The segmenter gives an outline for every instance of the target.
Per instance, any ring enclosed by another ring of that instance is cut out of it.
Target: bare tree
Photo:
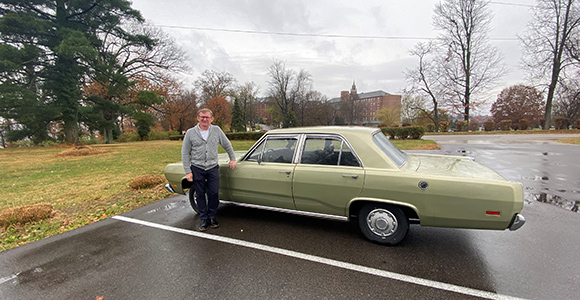
[[[533,8],[533,17],[528,26],[528,32],[521,39],[523,46],[523,63],[525,68],[533,81],[538,81],[543,85],[547,85],[548,89],[545,110],[545,119],[544,128],[550,128],[552,116],[552,105],[560,76],[575,63],[566,47],[572,48],[574,41],[578,39],[580,23],[580,15],[578,1],[574,0],[538,0],[538,4]]]
[[[564,117],[568,121],[568,125],[575,124],[580,117],[580,84],[577,78],[567,80],[561,79],[557,93],[558,95],[557,99],[554,104],[554,116]]]
[[[332,125],[336,117],[336,109],[328,101],[327,97],[323,95],[317,91],[313,91],[309,93],[309,97],[310,101],[308,102],[307,107],[304,112],[305,116],[303,126],[326,125]]]
[[[417,121],[419,113],[422,111],[428,111],[424,108],[425,106],[426,100],[421,97],[423,96],[414,95],[408,92],[404,92],[402,99],[401,106],[401,114],[402,122],[405,123],[413,124]]]
[[[130,40],[120,39],[112,29],[108,32],[102,32],[103,40],[103,54],[110,55],[117,64],[117,72],[128,77],[143,77],[152,82],[160,83],[171,75],[176,72],[186,72],[190,68],[183,62],[187,61],[187,57],[184,51],[176,45],[174,40],[166,33],[162,29],[151,24],[141,24],[134,21],[132,22],[127,22],[123,25],[129,33],[142,37],[146,40],[152,41],[150,45],[144,45],[142,40]],[[103,60],[108,59],[103,56]]]
[[[191,127],[195,126],[196,122],[197,108],[197,97],[193,91],[189,91],[185,90],[178,94],[169,96],[166,102],[163,106],[163,113],[161,119],[161,123],[167,130],[175,130],[181,133]]]
[[[259,87],[253,82],[247,82],[237,88],[236,95],[235,97],[239,100],[241,110],[242,110],[244,125],[249,123],[251,128],[254,129],[258,117],[255,103],[257,95],[259,91]]]
[[[92,127],[97,127],[103,134],[105,143],[112,143],[115,123],[127,113],[127,109],[119,109],[122,107],[127,108],[131,84],[145,80],[158,85],[162,85],[172,81],[174,72],[184,72],[189,69],[184,63],[185,54],[166,33],[159,28],[151,25],[144,26],[137,22],[126,22],[123,26],[129,33],[138,38],[120,38],[115,28],[106,27],[99,33],[103,41],[98,57],[95,62],[96,67],[91,79],[91,84],[85,87],[86,100],[81,111],[85,117],[85,122],[92,123]],[[92,108],[90,112],[86,112],[88,108]]]
[[[301,126],[327,125],[328,121],[328,111],[326,110],[326,106],[327,98],[318,91],[310,90],[304,95],[299,98],[297,106],[297,118],[299,122],[298,125]]]
[[[404,71],[407,81],[412,85],[408,93],[419,96],[414,100],[426,98],[428,103],[423,103],[415,101],[411,102],[407,101],[407,105],[413,105],[408,109],[421,110],[433,121],[435,132],[439,131],[439,106],[449,94],[447,88],[440,79],[441,79],[439,71],[441,65],[434,56],[437,49],[435,44],[431,42],[429,43],[418,43],[412,51],[411,49],[411,54],[419,58],[419,63],[416,69]]]
[[[497,49],[488,43],[488,36],[492,14],[488,7],[490,1],[482,0],[446,0],[435,6],[434,27],[441,31],[438,41],[442,49],[447,49],[447,53],[441,61],[441,79],[447,88],[452,94],[455,106],[463,115],[465,121],[469,121],[470,109],[478,104],[473,100],[473,96],[486,91],[495,84],[500,77],[505,73],[501,55]]]
[[[311,75],[306,71],[302,70],[297,74],[292,70],[287,70],[283,61],[276,60],[273,65],[269,67],[270,78],[269,85],[269,98],[273,99],[281,111],[284,127],[291,127],[296,125],[295,122],[296,117],[295,113],[298,103],[301,99],[305,98],[307,93],[311,90]]]
[[[226,98],[234,95],[234,88],[237,81],[235,77],[230,73],[226,71],[220,72],[212,70],[205,70],[201,75],[195,82],[195,87],[199,90],[202,103],[205,103],[211,99],[218,97]]]

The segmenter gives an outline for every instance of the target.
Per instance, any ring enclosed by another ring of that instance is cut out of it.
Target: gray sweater
[[[219,126],[212,125],[210,126],[207,141],[202,138],[199,124],[194,127],[189,129],[186,133],[183,142],[181,151],[183,166],[186,174],[191,172],[191,165],[206,170],[213,168],[218,164],[218,143],[227,151],[230,161],[235,160],[235,156],[233,148],[230,142]]]

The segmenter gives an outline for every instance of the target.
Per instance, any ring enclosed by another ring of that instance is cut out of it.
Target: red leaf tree
[[[529,125],[534,127],[542,123],[544,111],[544,102],[542,93],[533,87],[522,85],[516,85],[505,89],[499,94],[498,98],[493,104],[491,110],[494,120],[498,124],[504,120],[511,120],[514,129],[521,129],[525,130],[527,128],[518,128],[521,120],[527,120]]]

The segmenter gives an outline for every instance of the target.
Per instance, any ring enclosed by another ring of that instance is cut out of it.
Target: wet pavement
[[[556,140],[580,136],[567,134],[551,135],[504,135],[466,136],[462,138],[458,136],[428,136],[424,138],[434,140],[441,145],[441,149],[438,153],[447,155],[478,156],[478,161],[492,167],[509,180],[523,183],[527,203],[537,201],[552,204],[577,213],[580,207],[580,146],[561,144]],[[503,157],[509,157],[509,159],[500,159]]]
[[[450,136],[428,136],[424,139],[432,139],[441,145],[441,150],[435,152],[448,155],[458,155],[474,157],[477,161],[493,168],[509,180],[519,182],[524,186],[525,203],[522,213],[526,218],[526,224],[506,243],[493,231],[479,231],[475,241],[489,272],[493,275],[494,286],[498,292],[533,299],[577,299],[580,292],[580,261],[577,256],[580,243],[578,206],[580,205],[580,146],[559,143],[555,140],[580,136],[576,134],[563,134],[561,135],[546,135],[466,136],[462,138]]]
[[[435,153],[471,156],[495,169],[510,180],[522,182],[527,193],[523,213],[527,220],[526,225],[516,232],[433,228],[413,226],[407,239],[396,247],[385,247],[366,242],[354,224],[337,222],[231,206],[221,206],[219,212],[220,228],[202,234],[195,230],[199,220],[183,196],[170,197],[134,211],[56,236],[0,253],[0,299],[194,299],[205,298],[228,299],[302,299],[306,298],[337,299],[383,298],[388,299],[463,299],[478,298],[575,299],[580,291],[580,260],[576,259],[580,245],[580,216],[574,210],[580,184],[579,146],[556,144],[550,137],[514,142],[509,139],[497,141],[466,137],[452,141],[434,136],[429,138],[436,140],[443,148]],[[565,200],[550,201],[555,195]]]

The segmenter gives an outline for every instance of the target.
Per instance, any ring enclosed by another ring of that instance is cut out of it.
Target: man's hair
[[[203,113],[209,113],[212,118],[213,116],[213,112],[208,108],[203,108],[199,110],[197,116],[199,116]]]

